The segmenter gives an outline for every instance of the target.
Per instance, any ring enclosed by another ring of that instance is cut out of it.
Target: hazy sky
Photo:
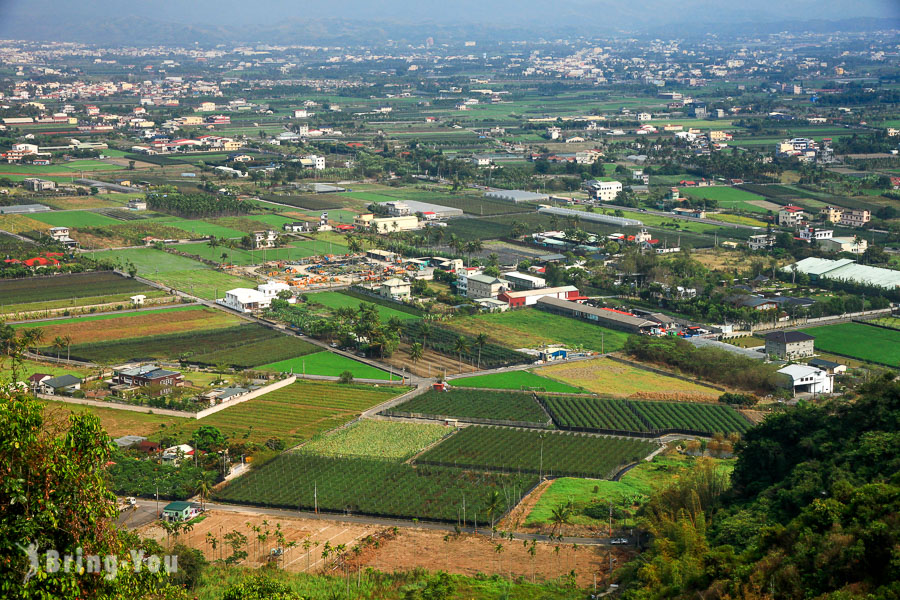
[[[471,25],[478,27],[526,27],[539,36],[545,26],[592,26],[602,36],[609,27],[638,31],[678,23],[774,22],[819,19],[835,20],[862,17],[884,18],[887,26],[900,28],[900,0],[500,0],[328,0],[324,1],[276,0],[0,0],[0,37],[30,37],[63,36],[67,30],[84,34],[93,27],[102,33],[104,24],[136,17],[161,21],[174,25],[203,28],[277,25],[285,22],[327,18],[382,21],[410,25],[417,23]]]

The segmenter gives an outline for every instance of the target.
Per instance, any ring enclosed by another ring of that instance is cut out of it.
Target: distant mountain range
[[[0,5],[0,38],[81,42],[99,45],[200,45],[205,47],[223,43],[320,44],[348,46],[378,44],[390,40],[418,43],[431,36],[439,43],[464,40],[492,41],[570,38],[579,36],[602,38],[624,33],[669,38],[687,38],[712,34],[762,34],[783,31],[838,32],[900,28],[900,3],[895,0],[855,0],[851,18],[842,0],[746,0],[740,4],[715,0],[645,0],[627,2],[620,0],[378,0],[331,0],[326,3],[300,3],[295,0],[256,0],[248,3],[231,0],[21,0],[1,0]]]

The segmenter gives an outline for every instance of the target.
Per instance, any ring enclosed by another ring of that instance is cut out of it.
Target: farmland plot
[[[454,389],[444,392],[430,390],[411,399],[389,410],[385,414],[402,413],[415,413],[437,417],[456,417],[464,419],[490,419],[540,424],[548,422],[548,417],[539,404],[534,401],[532,395],[527,393]]]
[[[213,497],[218,500],[255,505],[310,510],[317,506],[320,511],[453,522],[459,518],[464,496],[468,511],[486,513],[487,499],[492,490],[497,490],[508,502],[498,510],[506,512],[537,483],[537,475],[510,475],[468,472],[463,470],[423,465],[416,467],[382,460],[321,457],[304,453],[286,453],[249,474],[233,481]]]
[[[542,433],[509,428],[470,426],[461,429],[455,434],[429,450],[416,459],[416,465],[428,464],[475,469],[485,469],[521,473],[546,474],[554,476],[581,476],[601,479],[611,477],[617,469],[629,463],[639,460],[654,450],[658,446],[650,442],[566,433]]]
[[[408,459],[426,447],[452,432],[452,428],[441,425],[390,422],[386,421],[363,420],[348,427],[318,438],[303,446],[302,452],[337,457],[367,457],[400,461]]]
[[[8,279],[0,281],[0,305],[5,305],[85,297],[109,295],[132,292],[136,293],[143,292],[151,288],[132,279],[121,276],[109,271],[95,272],[18,279]]]

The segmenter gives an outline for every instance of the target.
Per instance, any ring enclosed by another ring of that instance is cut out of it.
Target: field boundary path
[[[765,323],[751,329],[750,333],[765,331],[792,330],[821,325],[826,325],[850,322],[861,317],[870,317],[891,316],[893,308],[886,308],[850,313],[844,313],[840,315],[835,315],[816,318],[808,318],[800,320],[795,320],[789,323],[779,324]]]
[[[152,305],[139,308],[116,310],[75,315],[61,315],[36,319],[30,319],[6,322],[10,324],[37,323],[50,322],[58,320],[75,319],[83,317],[88,317],[111,314],[123,314],[159,310],[162,308],[165,309],[165,305]],[[179,307],[186,307],[200,304],[196,302],[190,302],[177,305]],[[80,308],[90,308],[88,307],[77,307]]]

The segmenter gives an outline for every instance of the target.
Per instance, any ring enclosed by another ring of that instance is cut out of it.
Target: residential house
[[[36,178],[27,178],[23,180],[23,186],[28,190],[36,192],[51,191],[56,188],[56,183],[52,181]]]
[[[174,466],[179,466],[183,458],[194,458],[195,451],[193,447],[187,444],[181,444],[167,448],[162,452],[161,459],[164,463],[168,463]]]
[[[220,404],[228,400],[236,398],[248,394],[252,390],[241,387],[227,387],[225,388],[219,388],[211,390],[201,395],[200,398],[207,401],[212,405]]]
[[[799,226],[804,221],[804,212],[802,208],[792,205],[788,205],[780,208],[778,215],[778,223],[780,226],[794,228]]]
[[[814,337],[799,331],[782,331],[770,332],[765,337],[765,351],[767,355],[775,356],[783,360],[793,360],[800,358],[808,357],[814,355]]]
[[[477,274],[467,276],[467,281],[466,294],[468,298],[497,298],[500,293],[509,289],[510,285],[507,281],[491,276],[483,274]]]
[[[379,294],[383,297],[391,299],[409,299],[411,296],[411,284],[398,278],[391,278],[381,283],[381,284],[378,290]]]
[[[286,232],[299,233],[308,232],[312,231],[312,226],[310,222],[292,222],[290,223],[284,223],[283,228]]]
[[[840,219],[840,224],[844,226],[853,227],[861,227],[870,222],[871,220],[871,212],[868,210],[849,210],[844,212]]]
[[[777,386],[791,390],[792,396],[798,393],[811,394],[829,394],[833,392],[833,377],[826,371],[813,366],[801,364],[791,364],[777,371]]]
[[[237,288],[226,291],[224,298],[216,300],[218,303],[238,312],[247,314],[257,312],[265,309],[269,307],[271,303],[271,299],[258,290],[245,288]]]
[[[261,231],[254,231],[252,234],[253,247],[256,249],[267,248],[272,248],[276,246],[278,235],[276,231],[272,230],[263,230]]]
[[[153,364],[117,369],[113,378],[113,383],[117,385],[148,388],[150,395],[155,396],[164,395],[172,391],[173,387],[178,387],[184,384],[183,377],[180,372],[163,369]]]
[[[772,234],[760,234],[756,235],[753,235],[748,238],[748,245],[751,250],[765,250],[774,246],[775,242],[775,236]]]
[[[197,516],[200,512],[200,507],[198,503],[183,501],[174,501],[165,506],[161,515],[163,519],[170,522],[177,521],[187,521]]]
[[[622,183],[617,181],[605,181],[594,180],[586,182],[585,187],[593,197],[603,202],[610,202],[614,200],[623,189]]]
[[[820,209],[820,214],[825,221],[831,223],[839,223],[843,215],[844,209],[837,207],[827,206]]]
[[[819,358],[815,358],[808,361],[808,365],[825,370],[830,375],[837,375],[845,373],[847,370],[847,366],[840,363]]]
[[[809,243],[817,242],[818,243],[823,241],[832,239],[833,235],[833,230],[818,229],[813,227],[807,226],[799,231],[799,239],[800,239]]]
[[[81,379],[69,374],[63,375],[42,380],[39,384],[39,389],[42,394],[52,395],[69,394],[80,389],[81,383]]]

